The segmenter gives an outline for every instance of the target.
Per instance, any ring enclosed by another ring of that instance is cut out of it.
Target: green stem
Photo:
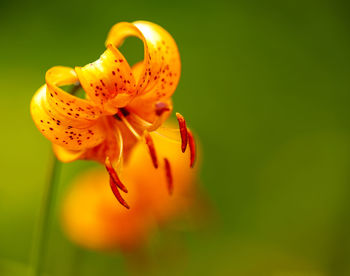
[[[47,249],[49,233],[49,227],[50,229],[52,215],[51,214],[53,209],[57,191],[59,171],[60,169],[60,163],[54,155],[52,155],[52,163],[51,168],[49,172],[47,184],[45,190],[43,197],[42,207],[39,218],[38,225],[33,247],[32,258],[32,265],[31,276],[40,276],[42,275],[45,262],[45,258],[47,254]]]

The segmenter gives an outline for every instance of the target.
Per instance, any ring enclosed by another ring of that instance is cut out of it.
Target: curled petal
[[[76,67],[75,69],[82,86],[91,100],[98,106],[102,108],[106,114],[115,114],[120,107],[124,107],[132,100],[136,93],[136,86],[133,74],[129,65],[124,57],[117,48],[111,45],[108,45],[106,50],[98,60],[83,67]]]
[[[64,147],[69,150],[77,151],[86,149],[87,148],[91,148],[101,143],[105,138],[105,133],[102,118],[88,122],[79,118],[71,118],[65,119],[65,116],[51,106],[47,99],[47,87],[45,84],[37,91],[32,100],[31,105],[31,115],[38,129],[47,139],[56,144]],[[71,105],[74,109],[77,106]]]
[[[106,42],[107,45],[111,44],[117,47],[120,46],[125,39],[130,36],[135,36],[141,39],[144,44],[144,58],[143,62],[135,65],[133,69],[136,76],[138,95],[142,95],[140,98],[139,96],[129,105],[132,110],[144,118],[154,119],[154,108],[153,103],[167,99],[172,95],[175,90],[179,80],[181,68],[180,58],[177,46],[170,34],[161,27],[151,22],[138,21],[133,23],[122,22],[115,25],[111,29]],[[145,108],[142,115],[138,110],[140,104],[150,106],[149,108]]]
[[[100,116],[101,112],[99,108],[92,104],[88,101],[74,96],[66,92],[58,86],[74,84],[80,83],[75,72],[72,68],[59,66],[52,68],[48,70],[45,77],[47,86],[46,93],[46,98],[48,105],[58,118],[56,118],[60,120],[59,116],[69,125],[69,121],[76,122],[78,118],[79,125],[87,124],[87,125],[91,124],[91,121],[96,120]]]

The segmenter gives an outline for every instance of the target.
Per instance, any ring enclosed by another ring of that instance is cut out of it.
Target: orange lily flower
[[[71,240],[87,248],[103,250],[121,249],[126,250],[131,250],[143,245],[157,225],[168,222],[180,215],[188,212],[195,202],[196,186],[196,169],[189,168],[185,157],[182,153],[180,147],[171,147],[174,142],[158,134],[152,132],[151,136],[157,146],[162,160],[167,160],[172,167],[174,188],[172,197],[168,199],[167,174],[162,170],[158,170],[153,166],[146,148],[139,143],[130,156],[129,162],[124,167],[123,175],[130,187],[130,191],[126,197],[133,207],[129,212],[119,205],[114,204],[114,198],[108,190],[106,185],[109,180],[107,175],[100,169],[88,171],[78,177],[75,182],[70,188],[63,203],[62,214],[62,223],[65,231]],[[163,161],[159,166],[166,166]]]
[[[181,69],[180,58],[177,46],[171,35],[161,27],[153,23],[144,21],[139,21],[132,23],[119,23],[113,26],[106,41],[107,48],[98,60],[83,67],[53,67],[46,72],[46,83],[35,94],[31,103],[31,114],[36,125],[43,135],[53,143],[53,148],[57,158],[63,162],[69,162],[79,159],[95,160],[105,165],[110,177],[110,185],[115,196],[123,206],[130,208],[120,194],[120,190],[128,192],[117,173],[122,161],[128,158],[132,149],[138,141],[143,140],[147,146],[155,168],[158,168],[158,159],[155,150],[155,146],[149,133],[158,129],[169,116],[172,110],[171,97],[178,85]],[[128,36],[135,36],[142,40],[144,47],[144,60],[131,67],[118,48]],[[187,127],[183,117],[177,113],[182,143],[181,148],[184,153],[188,143],[191,154],[190,166],[193,166],[195,153],[193,137]],[[86,98],[80,98],[64,91],[61,87],[67,85],[81,86],[85,92]],[[171,190],[171,178],[170,163],[166,167],[169,185]]]

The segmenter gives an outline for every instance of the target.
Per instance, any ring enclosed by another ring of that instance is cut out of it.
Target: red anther
[[[196,146],[194,137],[190,129],[187,129],[189,143],[190,155],[190,167],[193,168],[194,166],[196,155]]]
[[[126,187],[123,184],[117,174],[110,161],[109,157],[107,157],[105,161],[105,166],[109,174],[111,179],[113,179],[113,180],[119,189],[121,189],[123,192],[128,193],[128,191]]]
[[[163,102],[157,102],[155,105],[155,112],[157,116],[161,116],[164,112],[169,111],[170,111],[170,109],[168,105],[169,104],[167,104]]]
[[[150,155],[152,160],[153,165],[157,170],[158,166],[158,161],[156,153],[154,144],[152,138],[147,130],[146,132],[145,130],[145,140],[146,144],[148,147]]]
[[[164,158],[165,167],[167,183],[167,186],[169,194],[172,195],[174,187],[173,186],[173,179],[171,169],[170,163],[168,159],[166,158]]]
[[[110,177],[110,186],[114,195],[120,204],[124,206],[125,208],[130,209],[129,205],[127,203],[122,197],[118,189],[118,187],[116,183],[112,177]]]
[[[184,118],[180,113],[176,113],[176,115],[179,125],[181,137],[182,144],[181,145],[182,152],[185,152],[187,145],[188,133],[186,125],[186,122]]]

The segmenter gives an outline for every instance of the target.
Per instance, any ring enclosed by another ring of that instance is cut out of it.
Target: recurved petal
[[[45,77],[47,86],[46,93],[46,99],[48,104],[54,112],[60,115],[66,122],[71,121],[75,122],[79,118],[79,124],[91,124],[91,121],[96,120],[101,114],[101,110],[96,106],[92,104],[88,101],[84,99],[79,98],[66,92],[58,86],[74,84],[79,85],[79,81],[75,72],[72,68],[59,66],[57,66],[48,70]]]
[[[174,40],[168,32],[158,25],[150,22],[142,21],[137,21],[133,23],[122,22],[115,25],[111,29],[106,42],[106,45],[112,44],[117,47],[121,45],[125,39],[130,36],[135,36],[141,39],[144,44],[144,56],[142,73],[139,73],[137,80],[138,94],[142,95],[153,102],[168,98],[172,95],[175,90],[179,80],[181,68],[180,58],[177,46]]]
[[[91,100],[104,111],[105,114],[115,114],[119,107],[124,107],[132,100],[136,93],[136,85],[130,66],[122,54],[114,46],[109,45],[105,51],[98,60],[83,67],[76,67],[75,69],[82,86]]]
[[[89,122],[89,125],[86,120],[82,120],[79,118],[67,118],[52,107],[49,103],[47,97],[47,87],[45,84],[36,92],[31,102],[31,115],[37,127],[44,136],[52,142],[65,148],[71,150],[81,150],[93,147],[101,143],[105,138],[104,126],[101,118]]]

